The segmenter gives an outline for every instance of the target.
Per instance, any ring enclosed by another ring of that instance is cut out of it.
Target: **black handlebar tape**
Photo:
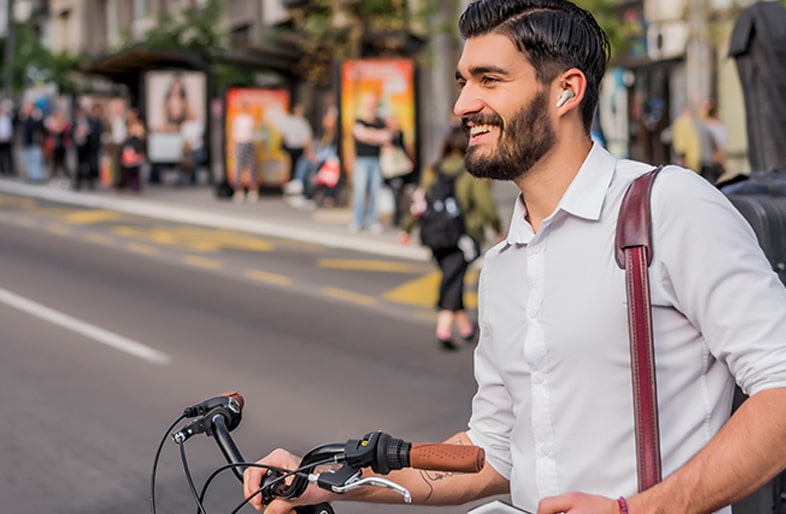
[[[476,446],[432,443],[412,443],[409,457],[410,467],[424,470],[447,471],[475,473],[480,471],[483,467],[485,462],[485,453],[483,449]]]

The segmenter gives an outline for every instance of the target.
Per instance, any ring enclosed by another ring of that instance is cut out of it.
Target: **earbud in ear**
[[[557,107],[561,107],[563,105],[570,99],[574,97],[575,97],[575,93],[571,90],[569,89],[565,89],[559,99],[557,103],[556,102]]]

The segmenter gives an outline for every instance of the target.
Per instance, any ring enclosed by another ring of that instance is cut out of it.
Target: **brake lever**
[[[342,486],[340,485],[336,485],[332,486],[333,491],[340,494],[365,486],[378,487],[389,489],[402,495],[406,504],[411,503],[412,499],[410,491],[402,486],[388,479],[381,477],[367,477],[360,479],[355,479]]]

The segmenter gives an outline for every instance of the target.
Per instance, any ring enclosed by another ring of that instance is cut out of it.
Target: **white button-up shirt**
[[[479,284],[480,339],[475,355],[475,373],[478,386],[469,427],[470,440],[485,449],[488,462],[509,481],[514,504],[534,511],[540,498],[574,490],[613,497],[637,492],[635,437],[624,275],[614,258],[616,223],[622,197],[632,179],[652,169],[649,165],[615,158],[596,144],[555,210],[534,234],[521,199],[517,202],[507,240],[487,253]],[[665,477],[680,467],[712,438],[729,417],[735,378],[747,394],[786,385],[786,292],[757,244],[754,232],[723,195],[694,172],[671,166],[664,169],[655,182],[652,197],[654,259],[650,269],[663,472]]]

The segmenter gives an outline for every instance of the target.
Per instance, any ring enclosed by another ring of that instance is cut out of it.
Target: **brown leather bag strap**
[[[627,190],[621,206],[617,226],[615,255],[618,265],[626,270],[626,281],[634,408],[634,423],[635,427],[639,492],[645,490],[659,482],[662,476],[661,468],[659,424],[654,354],[654,346],[648,268],[652,260],[653,251],[650,206],[650,196],[653,182],[662,167],[658,167],[633,181]]]

